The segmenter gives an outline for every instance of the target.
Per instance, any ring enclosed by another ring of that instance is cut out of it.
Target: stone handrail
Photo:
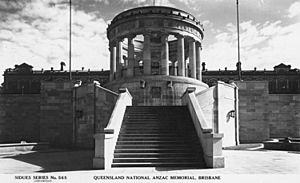
[[[118,129],[121,125],[126,108],[126,106],[131,106],[132,104],[132,97],[131,95],[126,88],[121,88],[119,91],[121,92],[118,98],[110,119],[107,126],[104,130],[105,132],[110,133],[109,131],[114,130],[118,130]]]
[[[208,126],[205,118],[201,108],[194,93],[195,89],[193,88],[187,88],[187,90],[184,95],[182,99],[183,99],[183,104],[188,106],[188,108],[191,114],[193,114],[191,116],[193,120],[195,125],[197,125],[196,127],[198,130],[198,127],[201,128],[203,133],[212,133],[212,128],[211,128]]]
[[[113,155],[117,140],[122,123],[124,114],[125,114],[126,108],[127,106],[131,106],[132,104],[132,97],[126,88],[122,88],[121,90],[120,88],[120,93],[112,113],[108,124],[106,128],[104,128],[102,132],[95,134],[95,156],[93,162],[93,168],[107,169],[111,168],[112,161],[113,159]]]
[[[214,134],[212,128],[208,126],[204,115],[195,95],[195,88],[187,88],[186,92],[185,93],[182,98],[182,104],[187,106],[188,108],[194,124],[195,129],[197,133],[199,141],[201,142],[201,147],[202,145],[204,159],[207,167],[214,168],[220,168],[224,167],[224,158],[222,155],[222,142],[223,134]]]

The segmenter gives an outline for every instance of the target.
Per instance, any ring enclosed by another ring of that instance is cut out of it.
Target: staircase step
[[[116,145],[115,149],[145,149],[154,148],[167,149],[171,148],[186,149],[190,149],[192,148],[187,145],[187,144],[182,143],[180,144],[175,144],[177,145],[171,144],[128,144]]]
[[[127,115],[127,119],[136,120],[134,119],[139,120],[139,119],[148,120],[157,120],[161,118],[157,116],[147,116],[143,115],[139,116],[135,115]]]
[[[151,126],[144,127],[140,126],[128,126],[126,127],[122,127],[121,130],[139,130],[143,131],[152,130],[173,130],[176,128],[172,127],[167,127]]]
[[[169,122],[163,121],[128,121],[122,125],[126,125],[130,124],[145,125],[150,124],[159,125],[174,125],[174,122],[173,121]]]
[[[119,138],[118,136],[118,140],[124,140],[131,141],[142,140],[146,141],[151,140],[149,141],[156,140],[180,140],[181,138],[170,136],[166,136],[164,137],[165,136],[152,137],[154,136],[150,137],[152,136],[148,137],[149,136],[143,137],[138,137],[140,136],[134,137],[124,137],[120,136]]]
[[[178,134],[173,132],[161,133],[156,132],[158,133],[131,133],[133,134],[127,133],[123,133],[123,132],[119,134],[119,136],[126,137],[135,137],[142,136],[140,137],[147,136],[156,136],[154,137],[159,136],[181,136]]]
[[[142,129],[140,130],[144,129],[146,130],[151,129],[155,129],[160,130],[158,129],[164,130],[173,129],[177,129],[174,127],[170,126],[154,125],[125,125],[120,129]]]
[[[128,140],[135,140],[133,139],[139,140],[141,139],[146,141],[149,140],[153,139],[154,140],[166,140],[168,139],[173,140],[171,139],[178,140],[185,140],[194,141],[198,141],[198,138],[194,136],[195,137],[183,137],[179,135],[169,134],[164,134],[148,135],[144,135],[128,134],[120,135],[118,138],[118,140],[123,140],[121,139]]]
[[[184,157],[164,157],[160,158],[150,157],[144,157],[140,158],[136,157],[132,158],[115,158],[113,161],[113,163],[132,163],[137,162],[135,163],[148,162],[146,163],[153,162],[186,162],[191,161],[200,163],[203,160],[199,157],[186,157],[182,156]]]
[[[114,153],[114,157],[117,158],[141,158],[146,157],[155,158],[173,157],[184,157],[182,156],[189,157],[198,156],[202,154],[197,154],[194,152],[170,152],[166,153],[162,152],[157,153],[157,152],[152,153],[148,152],[140,153],[116,153],[118,152]]]
[[[117,142],[114,152],[114,157],[112,167],[190,167],[197,167],[195,168],[204,167],[203,154],[196,135],[194,129],[187,107],[181,106],[131,106],[126,108],[125,116],[122,124]],[[182,133],[188,129],[189,133]]]
[[[132,126],[138,126],[143,127],[147,126],[145,127],[152,126],[165,127],[169,127],[174,124],[170,123],[171,124],[166,123],[140,123],[142,122],[134,123],[131,122],[127,123],[123,124],[123,125],[122,129],[123,127]]]
[[[158,148],[152,148],[138,149],[134,148],[130,149],[125,149],[121,148],[123,149],[115,149],[114,153],[147,153],[145,152],[154,153],[168,153],[170,152],[174,153],[172,152],[181,153],[190,152],[191,150],[192,149],[184,148],[164,148],[166,149]]]
[[[177,134],[178,132],[176,130],[168,128],[169,129],[122,129],[121,128],[120,133],[175,133]]]
[[[143,131],[139,133],[138,132],[134,133],[127,132],[125,133],[126,132],[121,132],[119,135],[119,137],[139,137],[137,136],[146,137],[152,137],[163,136],[161,137],[167,136],[179,138],[184,139],[198,140],[198,137],[193,135],[189,135],[183,136],[183,135],[172,132],[159,132],[155,131],[150,133],[149,131],[144,131],[143,133]]]
[[[200,168],[204,168],[204,165],[201,164],[197,162],[166,162],[143,162],[139,163],[133,162],[135,163],[114,163],[113,162],[112,167],[179,167],[184,167],[188,168],[189,167]]]
[[[171,123],[174,121],[170,121],[158,119],[150,119],[144,118],[146,119],[138,118],[134,119],[136,118],[129,118],[131,119],[127,119],[127,121],[123,124],[130,123],[160,123],[158,124],[167,123]]]
[[[162,145],[177,144],[185,143],[185,141],[183,140],[175,140],[165,141],[159,140],[147,141],[142,140],[138,141],[117,141],[117,145],[124,145],[128,144],[126,145],[142,144],[144,145],[145,144]]]

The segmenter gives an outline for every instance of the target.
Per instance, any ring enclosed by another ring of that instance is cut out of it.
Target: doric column
[[[169,63],[168,65],[169,59],[169,51],[168,38],[168,34],[162,34],[161,37],[162,48],[161,53],[161,75],[169,75]]]
[[[122,65],[121,63],[123,54],[122,56],[122,40],[118,40],[117,42],[116,51],[117,52],[116,55],[116,78],[120,78],[122,76],[121,71],[122,73]]]
[[[127,73],[127,77],[133,77],[134,73],[134,44],[133,42],[134,36],[130,36],[129,38],[128,36],[128,60]]]
[[[151,49],[150,36],[147,32],[146,34],[144,34],[143,52],[143,65],[144,75],[151,75]]]
[[[176,36],[177,38],[177,58],[178,64],[177,62],[178,68],[178,75],[181,76],[185,76],[185,63],[184,46],[184,37],[182,35],[178,35]]]
[[[195,41],[194,39],[190,39],[189,42],[189,65],[191,72],[191,78],[196,78],[196,58],[195,45]]]
[[[202,77],[201,64],[201,44],[202,43],[198,42],[196,44],[196,78],[201,81],[202,81]]]
[[[109,51],[110,49],[110,81],[113,81],[115,79],[116,69],[116,47],[115,43],[111,43],[110,46]]]

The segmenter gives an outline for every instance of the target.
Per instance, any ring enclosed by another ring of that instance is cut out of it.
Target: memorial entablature
[[[203,34],[203,27],[197,19],[192,15],[184,11],[174,8],[158,6],[149,6],[131,9],[118,14],[111,22],[107,29],[107,36],[109,41],[110,61],[110,86],[115,85],[120,87],[119,84],[122,83],[122,87],[126,87],[124,83],[136,82],[138,80],[151,88],[151,83],[157,86],[159,80],[170,83],[175,80],[180,83],[198,83],[202,87],[206,88],[205,84],[201,82],[201,54]],[[154,77],[157,84],[153,83]],[[185,86],[181,89],[185,90]],[[160,91],[164,91],[163,87]]]

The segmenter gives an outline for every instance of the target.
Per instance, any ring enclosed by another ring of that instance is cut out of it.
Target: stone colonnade
[[[159,75],[171,75],[189,77],[202,81],[201,70],[201,43],[193,38],[176,33],[174,35],[177,39],[177,50],[176,57],[177,67],[175,67],[175,62],[172,63],[174,70],[170,72],[169,65],[170,57],[169,42],[169,34],[165,33],[159,33],[161,51],[159,67]],[[133,77],[137,75],[142,75],[135,72],[135,68],[139,66],[138,60],[135,59],[135,46],[134,41],[135,35],[130,34],[130,35],[124,38],[114,40],[110,42],[110,81],[115,80],[123,77],[128,78]],[[157,33],[150,34],[152,33],[147,32],[142,34],[144,38],[142,43],[143,47],[142,46],[143,75],[152,75],[151,52],[152,54],[151,45],[151,37],[157,37]],[[126,70],[125,74],[122,74],[123,67],[122,63],[123,57],[123,40],[127,37],[127,45],[124,47],[127,47],[127,61],[123,61],[124,63],[124,67]],[[187,56],[189,59],[189,66],[190,74],[187,73],[188,70],[186,62]],[[186,53],[185,45],[188,45],[188,55],[185,55]]]

